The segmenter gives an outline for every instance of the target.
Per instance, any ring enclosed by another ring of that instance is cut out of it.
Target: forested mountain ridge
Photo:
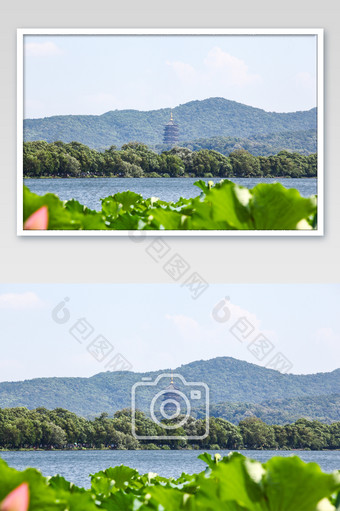
[[[24,119],[24,141],[44,140],[50,143],[59,140],[65,142],[78,141],[92,148],[107,148],[114,144],[120,146],[131,141],[136,141],[150,145],[161,144],[163,140],[163,129],[170,116],[170,109],[166,108],[152,111],[122,110],[109,111],[101,115],[65,115],[55,116],[38,119]],[[317,112],[316,108],[306,111],[285,113],[267,112],[263,110],[222,98],[207,98],[209,99],[192,101],[174,108],[173,113],[175,121],[180,127],[179,141],[190,141],[203,138],[220,137],[235,137],[248,138],[254,135],[263,135],[291,131],[316,130],[317,118]]]
[[[184,365],[173,371],[182,375],[187,381],[204,382],[209,386],[211,404],[230,402],[257,403],[270,400],[311,397],[316,396],[340,394],[340,369],[331,372],[306,375],[282,374],[277,371],[227,357],[220,357],[205,361],[201,360]],[[131,387],[143,377],[151,377],[153,382],[160,373],[170,371],[166,369],[155,372],[144,373],[124,372],[104,372],[88,378],[73,377],[41,378],[16,382],[0,382],[0,408],[22,406],[32,409],[42,406],[50,409],[62,407],[85,417],[92,417],[103,412],[113,413],[118,410],[131,406]],[[151,388],[142,404],[142,409],[147,410],[155,388]]]

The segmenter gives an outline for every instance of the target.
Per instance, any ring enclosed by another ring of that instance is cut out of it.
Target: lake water
[[[56,194],[63,200],[76,199],[81,203],[92,209],[100,210],[101,206],[100,199],[119,192],[130,190],[140,194],[145,198],[156,197],[166,201],[177,201],[180,197],[189,198],[194,197],[200,194],[200,189],[193,184],[201,178],[78,178],[63,178],[59,179],[25,179],[24,181],[31,191],[39,195],[42,195],[49,192]],[[299,190],[302,196],[307,197],[317,193],[317,179],[313,178],[303,178],[299,179],[295,178],[276,179],[268,178],[233,178],[231,180],[245,187],[252,188],[259,183],[267,183],[280,182],[287,188],[295,188]],[[218,182],[222,179],[213,177],[212,179],[202,178],[206,182],[210,180]]]
[[[0,456],[11,466],[22,471],[28,467],[34,467],[38,469],[46,476],[59,474],[79,486],[86,487],[90,485],[89,475],[112,466],[123,464],[136,469],[141,473],[155,472],[166,477],[179,477],[182,472],[193,473],[203,471],[206,463],[196,458],[202,451],[106,451],[91,450],[87,451],[0,451]],[[297,455],[306,462],[317,462],[325,473],[340,469],[340,451],[250,451],[244,450],[239,452],[249,457],[263,462],[274,456],[288,456]],[[218,451],[223,456],[227,455],[230,451]],[[214,454],[216,451],[206,451]]]

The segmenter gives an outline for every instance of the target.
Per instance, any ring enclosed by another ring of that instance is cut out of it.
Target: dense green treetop
[[[187,440],[186,436],[201,436],[205,429],[206,420],[189,416],[182,426],[175,429],[167,429],[156,423],[138,409],[135,413],[136,432],[138,436],[161,437],[174,435],[183,437],[177,440],[152,438],[145,440],[137,440],[132,433],[132,414],[130,408],[117,411],[112,418],[106,413],[102,413],[99,417],[89,420],[61,408],[50,410],[41,407],[33,410],[21,407],[0,409],[0,448],[62,448],[80,446],[95,448],[107,447],[119,449],[158,448],[166,446],[173,449],[194,446],[198,448],[237,449],[241,448],[254,449],[296,448],[317,450],[328,449],[340,449],[340,421],[329,425],[305,419],[299,419],[294,424],[270,425],[253,415],[241,420],[238,427],[222,418],[209,417],[209,434],[205,439]],[[177,420],[183,420],[182,415]]]
[[[340,421],[340,394],[327,395],[265,400],[260,403],[234,402],[212,403],[210,407],[210,412],[213,416],[223,418],[235,424],[248,417],[255,416],[269,424],[283,424],[293,422],[303,417],[304,418],[316,420],[326,423],[336,421]],[[196,410],[198,417],[204,417],[204,410]]]
[[[25,142],[23,146],[23,177],[88,177],[92,176],[113,177],[215,177],[316,177],[317,173],[317,154],[304,155],[287,151],[280,151],[277,155],[265,156],[255,156],[244,149],[236,149],[227,156],[212,149],[201,149],[193,151],[187,147],[174,147],[159,154],[155,152],[143,144],[136,142],[131,142],[122,146],[119,151],[114,145],[101,153],[78,142],[65,143],[60,141],[49,143],[42,141],[34,142]]]

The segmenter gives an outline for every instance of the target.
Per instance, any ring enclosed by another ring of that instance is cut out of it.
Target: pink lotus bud
[[[7,496],[0,505],[0,511],[27,511],[29,506],[29,490],[28,483],[24,482],[10,493]]]
[[[47,206],[42,206],[41,208],[36,211],[31,215],[28,217],[24,224],[24,230],[46,230],[48,226],[48,210]]]

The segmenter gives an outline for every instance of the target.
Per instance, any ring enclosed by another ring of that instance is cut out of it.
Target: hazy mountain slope
[[[312,154],[317,152],[317,135],[316,130],[312,129],[311,130],[289,131],[271,134],[266,134],[254,135],[248,138],[232,137],[221,137],[201,138],[196,140],[181,142],[181,146],[197,151],[202,149],[215,150],[227,156],[232,152],[238,149],[244,149],[256,156],[267,156],[274,155],[283,150],[300,153],[306,155]],[[155,146],[158,152],[167,149],[164,145],[160,144]]]
[[[204,361],[196,361],[173,370],[182,375],[186,380],[206,383],[210,389],[210,400],[213,404],[229,402],[259,403],[270,400],[340,394],[340,369],[329,373],[321,373],[309,375],[300,375],[282,374],[276,371],[227,357],[222,357]],[[154,380],[163,371],[148,373],[118,372],[109,372],[101,373],[89,378],[42,378],[17,382],[8,382],[0,383],[0,407],[24,406],[31,409],[41,406],[48,408],[62,407],[81,415],[91,417],[105,411],[110,413],[131,405],[131,386],[143,377],[149,376]],[[150,387],[141,407],[146,411],[155,392],[155,387]]]
[[[163,143],[163,128],[170,116],[170,108],[150,111],[124,110],[110,111],[99,116],[91,115],[71,115],[55,116],[38,119],[24,119],[24,141],[43,140],[50,142],[61,140],[65,142],[77,141],[87,145],[92,148],[99,148],[108,147],[114,144],[119,146],[130,141],[137,141],[152,145]],[[179,106],[173,109],[174,118],[180,129],[180,140],[184,141],[221,136],[248,138],[253,135],[270,134],[287,131],[316,130],[316,107],[308,111],[285,113],[266,112],[266,111],[222,98],[210,98],[202,101],[193,101]]]

